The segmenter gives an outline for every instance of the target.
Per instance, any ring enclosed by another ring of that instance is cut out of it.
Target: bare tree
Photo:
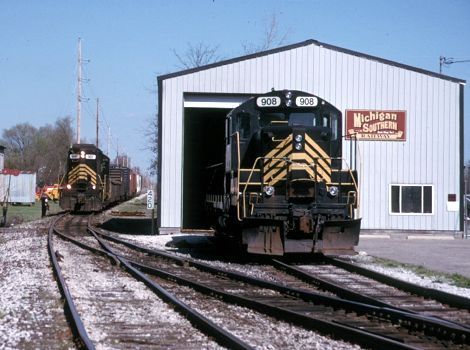
[[[184,54],[179,54],[174,48],[173,50],[174,56],[178,59],[181,69],[188,69],[203,66],[220,60],[218,53],[219,45],[213,46],[200,42],[194,45],[193,46],[190,42],[186,51]]]
[[[147,128],[143,132],[145,138],[147,142],[147,146],[144,148],[151,152],[152,156],[150,160],[150,164],[148,168],[149,172],[152,176],[157,174],[158,156],[158,116],[156,115],[147,121]]]
[[[175,49],[172,50],[179,63],[179,68],[184,69],[189,69],[199,67],[213,63],[220,60],[221,58],[218,53],[219,45],[213,46],[200,42],[194,45],[188,42],[188,49],[182,54],[178,53]],[[158,156],[158,116],[156,115],[147,121],[147,125],[143,133],[148,145],[144,148],[151,152],[152,156],[148,170],[152,176],[157,174]]]
[[[72,127],[72,120],[70,116],[59,119],[57,119],[54,125],[47,125],[39,129],[38,134],[39,134],[38,147],[39,152],[37,158],[41,160],[39,164],[36,164],[38,173],[38,178],[47,184],[52,184],[60,181],[65,172],[66,159],[68,151],[73,139],[74,135]],[[42,143],[42,150],[39,148]]]
[[[272,12],[271,16],[266,20],[265,28],[263,32],[263,36],[261,42],[257,44],[253,43],[243,43],[242,46],[245,54],[249,54],[263,51],[280,46],[284,45],[286,41],[288,34],[288,29],[282,33],[280,31],[279,23],[276,12]]]
[[[37,173],[37,181],[39,185],[56,183],[64,172],[65,162],[66,156],[73,137],[73,130],[71,126],[71,117],[65,117],[56,121],[54,125],[47,125],[38,129],[27,123],[18,124],[10,128],[3,131],[1,144],[6,145],[5,156],[5,167],[29,171],[33,171]]]
[[[175,49],[172,50],[179,63],[179,67],[183,69],[189,69],[199,67],[216,62],[222,59],[218,53],[219,49],[219,45],[213,46],[200,42],[194,45],[189,43],[186,51],[182,54],[178,53]],[[243,44],[243,49],[246,54],[262,51],[278,46],[283,45],[288,35],[287,31],[281,34],[278,21],[277,14],[273,12],[266,24],[263,34],[263,38],[261,44]],[[147,148],[152,154],[151,163],[149,167],[150,174],[154,176],[157,172],[158,156],[158,117],[156,116],[147,121],[147,126],[143,133],[147,142]]]
[[[31,160],[31,158],[34,152],[34,146],[33,146],[37,132],[37,129],[28,123],[21,123],[3,131],[3,143],[6,147],[5,156],[5,166],[8,168],[18,168],[24,170],[33,170],[33,166]]]

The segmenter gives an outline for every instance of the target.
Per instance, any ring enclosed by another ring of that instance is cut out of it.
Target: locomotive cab
[[[226,157],[224,178],[212,182],[206,204],[214,220],[216,230],[232,236],[239,236],[250,253],[281,255],[285,253],[305,253],[320,252],[326,254],[353,253],[353,247],[358,243],[360,220],[355,217],[358,199],[357,172],[347,168],[343,170],[341,112],[329,103],[313,95],[298,91],[273,91],[273,92],[253,98],[236,108],[226,117]],[[222,182],[223,186],[215,185]]]

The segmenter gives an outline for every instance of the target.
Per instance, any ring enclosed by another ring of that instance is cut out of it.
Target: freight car
[[[131,186],[133,173],[130,168],[110,165],[110,159],[98,148],[92,144],[73,144],[69,151],[67,159],[67,166],[66,173],[60,187],[60,208],[76,212],[100,211],[110,204],[126,200],[138,194]],[[134,173],[135,177],[141,176]]]
[[[357,172],[349,168],[342,156],[342,115],[339,109],[319,97],[302,91],[274,91],[251,98],[230,112],[226,117],[225,140],[225,162],[207,167],[207,179],[206,212],[217,234],[231,237],[246,246],[248,252],[257,254],[280,255],[287,253],[322,253],[326,255],[353,253],[353,247],[358,244],[361,219],[356,217],[359,194],[357,183]]]

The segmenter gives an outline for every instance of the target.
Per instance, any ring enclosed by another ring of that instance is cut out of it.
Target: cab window
[[[280,112],[275,112],[271,113],[264,113],[259,117],[259,121],[260,127],[270,126],[280,124],[285,124],[287,123],[287,119],[285,114]]]
[[[238,129],[240,133],[240,137],[243,138],[249,138],[251,133],[250,121],[250,117],[251,115],[247,113],[240,113],[237,115],[238,121]]]
[[[338,130],[339,124],[338,119],[338,115],[335,113],[329,112],[331,113],[323,113],[322,116],[322,126],[327,127],[331,129],[331,140],[336,140],[338,137]]]
[[[317,126],[317,122],[315,113],[296,113],[292,112],[294,113],[290,113],[289,121],[289,125],[294,126]]]
[[[332,112],[325,112],[318,114],[311,112],[294,112],[290,113],[289,120],[289,125],[294,126],[318,127],[322,127],[331,129],[331,140],[336,140],[338,137],[338,131],[339,123],[337,114]]]

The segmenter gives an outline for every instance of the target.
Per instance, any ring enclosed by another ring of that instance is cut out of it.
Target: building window
[[[395,185],[396,184],[390,186],[390,214],[397,214],[407,215],[420,214],[433,214],[433,185],[411,185],[407,184]]]

